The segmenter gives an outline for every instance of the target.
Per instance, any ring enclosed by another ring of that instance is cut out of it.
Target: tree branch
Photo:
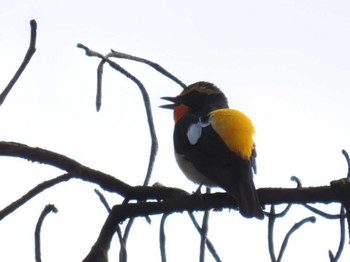
[[[150,199],[159,199],[159,200],[168,198],[175,194],[186,194],[188,193],[178,188],[156,187],[131,186],[112,176],[85,166],[74,160],[63,155],[51,151],[36,147],[30,147],[23,144],[12,142],[0,142],[0,156],[8,156],[22,158],[31,161],[49,165],[65,171],[71,174],[72,178],[76,178],[99,185],[103,189],[107,191],[117,193],[127,199],[141,200]]]
[[[21,206],[34,197],[45,190],[59,183],[67,181],[73,177],[69,174],[65,174],[63,175],[55,178],[44,182],[39,184],[32,189],[27,193],[20,198],[9,205],[2,210],[0,212],[0,220],[1,220]]]
[[[105,190],[117,193],[127,199],[142,200],[162,200],[159,202],[146,202],[132,203],[125,201],[126,204],[118,205],[113,207],[100,233],[99,237],[85,261],[105,261],[96,259],[106,257],[111,240],[118,227],[118,224],[128,218],[143,217],[159,214],[188,211],[192,211],[219,210],[223,208],[237,209],[237,202],[229,195],[225,193],[204,194],[200,196],[195,194],[191,195],[180,189],[155,186],[156,187],[142,186],[131,186],[115,178],[100,171],[94,170],[83,165],[67,157],[45,149],[30,147],[26,145],[12,142],[0,142],[0,156],[9,156],[27,159],[27,160],[50,165],[68,172],[67,179],[69,179],[69,175],[73,178],[78,178],[88,182],[95,183]],[[349,191],[350,185],[348,178],[331,182],[331,186],[290,188],[261,188],[257,190],[262,205],[292,203],[296,204],[315,203],[328,203],[337,202],[341,203],[344,199],[344,192]]]
[[[40,234],[42,225],[44,220],[47,215],[51,212],[57,213],[58,211],[54,205],[50,204],[46,205],[41,214],[38,220],[35,231],[35,254],[36,262],[41,262],[41,241]]]
[[[0,95],[0,107],[4,101],[11,90],[27,66],[36,50],[36,36],[37,36],[36,32],[37,28],[37,24],[35,20],[31,20],[30,23],[31,28],[30,41],[29,47],[27,51],[23,61],[15,74],[3,91]]]

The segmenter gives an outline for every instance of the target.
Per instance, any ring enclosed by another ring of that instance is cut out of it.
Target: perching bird
[[[253,136],[255,131],[251,120],[238,110],[229,109],[227,99],[223,92],[213,84],[208,82],[197,82],[188,86],[177,97],[163,97],[163,99],[174,103],[161,106],[162,108],[173,109],[175,123],[174,134],[174,146],[176,159],[180,168],[189,179],[198,184],[210,187],[218,186],[237,199],[240,213],[247,218],[255,217],[263,220],[264,216],[253,181],[253,170],[256,174],[256,165],[255,160],[256,154]]]

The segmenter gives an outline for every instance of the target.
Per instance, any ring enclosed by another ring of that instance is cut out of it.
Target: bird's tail
[[[239,210],[242,216],[249,218],[256,217],[254,218],[262,219],[264,218],[264,214],[261,207],[260,203],[251,174],[251,176],[249,177],[245,177],[239,181],[238,182],[238,194],[237,199],[238,197]]]

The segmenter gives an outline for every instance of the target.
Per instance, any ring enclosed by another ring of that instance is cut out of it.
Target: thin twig
[[[276,262],[276,258],[274,248],[274,242],[273,237],[274,225],[276,218],[275,213],[275,209],[274,205],[271,205],[269,214],[268,215],[268,245],[270,257],[272,262]]]
[[[207,238],[206,243],[208,249],[212,255],[216,262],[221,262],[221,260],[218,254],[215,249],[214,245],[213,244],[210,240],[211,239]],[[199,234],[201,232],[201,228],[193,214],[194,213],[189,211],[187,212],[191,220],[195,227]]]
[[[200,257],[199,261],[202,262],[206,261],[205,260],[205,250],[207,237],[208,231],[209,216],[210,212],[209,210],[205,210],[203,216],[202,225],[200,233],[201,237],[200,246]],[[206,189],[206,193],[209,194],[210,194],[210,189],[208,186]]]
[[[303,204],[304,208],[305,207],[314,213],[327,219],[336,219],[343,218],[345,217],[344,213],[343,215],[339,214],[330,214],[320,210],[314,207],[307,204]]]
[[[152,143],[151,146],[151,150],[150,157],[145,179],[143,185],[148,185],[153,168],[155,159],[157,153],[158,147],[158,143],[154,125],[154,123],[150,104],[150,100],[147,91],[143,85],[142,82],[119,65],[108,58],[97,52],[89,49],[89,48],[81,44],[77,44],[78,48],[81,48],[85,50],[87,56],[94,56],[99,58],[106,62],[114,69],[118,71],[125,76],[134,82],[138,86],[143,98],[144,103],[148,122],[151,139]]]
[[[68,180],[72,178],[72,174],[65,174],[60,176],[59,176],[50,180],[48,180],[39,184],[29,191],[24,195],[20,198],[9,205],[0,211],[0,220],[1,220],[10,214],[18,208],[37,195],[47,189],[59,183],[68,181]]]
[[[275,213],[275,208],[274,208],[273,212],[274,210],[273,216],[276,218],[284,217],[289,211],[292,205],[293,204],[289,204],[285,207],[284,211],[283,209],[280,213]],[[301,182],[299,178],[295,176],[293,176],[289,179],[291,180],[295,182],[296,182],[297,186],[297,188],[301,188],[302,186]],[[269,212],[265,211],[264,210],[264,214],[267,216],[269,216]]]
[[[158,64],[146,59],[135,56],[120,52],[112,50],[111,49],[112,53],[107,56],[112,57],[113,57],[131,60],[139,62],[146,64],[150,66],[165,76],[172,80],[178,84],[183,88],[185,88],[188,86],[185,84],[180,80]]]
[[[158,149],[158,142],[155,130],[153,118],[149,96],[146,89],[140,81],[133,75],[127,71],[122,67],[116,63],[112,61],[107,57],[102,55],[97,52],[91,50],[87,47],[81,44],[76,45],[86,51],[86,55],[98,57],[102,60],[98,68],[98,74],[97,72],[98,80],[97,84],[96,107],[98,111],[101,105],[102,83],[103,64],[106,62],[114,69],[118,71],[125,76],[134,82],[138,87],[142,95],[146,112],[151,139],[151,148],[148,167],[144,181],[142,186],[147,186],[149,183],[155,160]],[[133,218],[129,220],[124,233],[123,239],[125,244],[126,244],[134,220]]]
[[[343,204],[342,203],[340,210],[340,215],[339,213],[340,220],[339,218],[340,226],[340,239],[338,249],[335,257],[331,250],[329,250],[329,257],[331,262],[335,262],[338,261],[342,253],[344,247],[345,241],[345,218],[349,219],[347,214],[345,214],[345,209]],[[346,150],[343,149],[342,152],[346,160],[348,169],[347,174],[347,178],[349,178],[350,176],[350,158]]]
[[[348,169],[347,176],[349,179],[350,177],[350,159],[349,155],[346,150],[345,151],[343,148],[342,153],[344,156],[346,160]]]
[[[297,188],[301,188],[302,186],[301,180],[297,177],[295,176],[293,176],[289,179],[292,181],[296,182],[297,186]]]
[[[57,213],[58,211],[54,205],[50,204],[46,205],[41,214],[37,222],[35,230],[35,256],[36,262],[41,262],[41,241],[40,234],[42,225],[44,220],[47,215],[51,212]]]
[[[31,20],[30,23],[31,29],[30,38],[30,42],[29,47],[23,60],[20,66],[13,77],[0,95],[0,107],[2,104],[5,100],[7,96],[27,66],[36,50],[36,46],[35,48],[36,43],[37,29],[37,24],[35,20]]]
[[[105,207],[108,212],[112,211],[111,210],[111,209],[105,197],[99,190],[95,189],[94,190],[94,191],[97,195],[99,198],[101,202]]]
[[[123,239],[123,235],[120,227],[118,223],[116,230],[118,237],[120,245],[119,260],[121,262],[126,262],[127,260],[127,251],[125,243]]]
[[[293,233],[306,223],[310,222],[315,223],[316,219],[314,216],[313,216],[302,219],[301,221],[300,221],[294,224],[290,230],[287,233],[282,243],[279,254],[277,260],[277,262],[280,262],[282,259],[283,255],[288,243],[289,239]]]
[[[345,210],[343,206],[344,205],[341,205],[340,212],[340,216],[341,218],[339,219],[340,225],[340,239],[338,249],[336,254],[335,257],[330,249],[329,251],[330,262],[337,262],[339,259],[341,255],[344,248],[345,240],[345,215],[344,217]]]
[[[105,62],[103,59],[99,64],[98,66],[97,73],[97,83],[96,100],[96,109],[98,113],[100,109],[102,104],[102,82],[103,70],[103,66]]]
[[[160,233],[159,240],[160,246],[161,260],[162,262],[166,262],[166,244],[165,246],[166,241],[165,226],[165,222],[169,214],[168,213],[164,213],[162,216],[160,224]]]
[[[350,197],[349,190],[344,190],[344,186],[341,186],[344,195],[343,196],[342,206],[344,207],[346,211],[345,214],[347,220],[348,230],[348,234],[350,238],[350,206],[349,199]],[[347,178],[342,181],[343,182],[347,185],[350,183],[348,183],[350,176],[350,159],[349,155],[346,150],[343,149],[342,152],[346,160],[347,166],[348,167]],[[338,184],[341,185],[342,185],[342,183]]]

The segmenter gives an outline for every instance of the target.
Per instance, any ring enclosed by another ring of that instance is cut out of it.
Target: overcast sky
[[[41,147],[64,154],[90,167],[110,174],[132,185],[141,185],[146,171],[150,142],[145,114],[140,94],[132,82],[105,66],[102,108],[98,114],[95,109],[96,69],[99,59],[87,57],[76,45],[82,43],[101,53],[108,53],[111,48],[152,60],[160,64],[187,84],[201,80],[212,81],[225,92],[232,108],[245,112],[255,124],[258,156],[258,174],[255,178],[256,187],[295,187],[289,178],[294,175],[300,178],[304,186],[328,185],[330,181],[345,177],[347,169],[341,150],[350,148],[349,98],[350,94],[350,3],[346,1],[256,1],[108,1],[5,1],[0,10],[0,87],[4,88],[20,64],[28,46],[31,19],[36,19],[38,26],[37,51],[28,67],[0,109],[0,139]],[[43,261],[79,261],[85,256],[96,239],[107,214],[93,191],[94,186],[78,181],[71,181],[46,192],[0,222],[0,261],[34,261],[33,239],[35,223],[43,207],[48,203],[55,204],[60,212],[45,219],[43,230]],[[172,139],[173,121],[171,112],[158,108],[162,102],[159,97],[177,95],[182,88],[146,66],[126,61],[118,61],[144,83],[150,95],[160,147],[151,181],[193,192],[197,187],[186,179],[176,165],[173,155]],[[223,261],[269,261],[267,242],[267,219],[260,221],[243,219],[236,211],[225,211],[212,214],[209,235]],[[306,225],[293,235],[283,261],[328,261],[328,250],[335,252],[338,246],[338,222],[317,217],[317,223]],[[0,206],[4,207],[22,195],[38,183],[61,174],[59,170],[10,158],[1,158]],[[198,261],[199,239],[186,214],[177,214],[169,217],[166,225],[168,261]],[[128,248],[130,261],[159,261],[158,239],[159,217],[154,217],[150,227],[144,219],[138,219],[131,233]],[[285,219],[276,222],[276,253],[279,248],[284,235],[295,222],[312,214],[301,207],[294,206]],[[319,207],[332,213],[339,212],[338,204]],[[350,249],[347,245],[341,261],[350,261]],[[114,242],[110,257],[117,257],[118,243]],[[106,193],[111,205],[120,201],[117,197]],[[212,261],[208,253],[206,261]]]

